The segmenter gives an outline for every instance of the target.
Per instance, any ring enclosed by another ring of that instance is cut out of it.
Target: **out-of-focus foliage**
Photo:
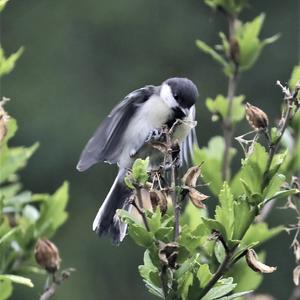
[[[16,134],[17,126],[16,120],[8,116],[3,107],[5,100],[0,103],[0,217],[0,299],[4,300],[10,297],[13,291],[13,283],[33,287],[33,283],[27,276],[31,273],[43,273],[43,271],[36,267],[33,257],[33,250],[36,243],[39,238],[52,237],[59,227],[65,222],[67,215],[65,210],[68,199],[68,184],[66,181],[53,195],[43,194],[34,194],[28,190],[24,190],[20,181],[18,172],[26,166],[29,159],[34,153],[38,147],[37,143],[29,147],[9,147],[10,139]],[[13,69],[17,60],[23,52],[22,48],[18,51],[7,58],[5,58],[3,49],[0,46],[0,78],[4,75],[10,73]],[[2,0],[0,3],[0,11],[3,9],[7,1]]]
[[[33,249],[38,239],[52,237],[60,226],[65,222],[67,215],[65,210],[68,199],[68,184],[66,181],[53,195],[43,194],[34,194],[27,190],[23,190],[17,172],[26,166],[28,160],[37,148],[37,144],[30,147],[9,147],[8,143],[15,133],[17,128],[16,121],[12,118],[7,122],[8,129],[6,137],[0,143],[0,164],[1,168],[0,199],[0,259],[1,263],[0,270],[0,299],[6,299],[12,294],[12,283],[22,284],[33,287],[32,282],[28,279],[17,274],[26,274],[27,277],[30,272],[44,272],[36,267],[33,257]]]

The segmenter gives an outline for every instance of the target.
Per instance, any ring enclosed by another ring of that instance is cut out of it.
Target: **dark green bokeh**
[[[98,165],[82,175],[74,169],[84,145],[99,123],[118,101],[129,92],[146,84],[159,84],[165,79],[172,76],[188,76],[199,86],[201,98],[198,104],[198,136],[201,145],[205,145],[210,137],[220,132],[218,124],[212,124],[203,102],[206,97],[225,92],[227,84],[219,69],[212,61],[195,48],[195,39],[200,38],[211,44],[217,42],[219,32],[227,25],[220,14],[214,13],[199,0],[182,1],[168,0],[161,1],[123,0],[114,1],[40,0],[11,0],[2,15],[1,27],[2,31],[1,42],[7,54],[13,52],[21,45],[25,46],[25,52],[13,73],[3,79],[1,83],[1,94],[13,99],[7,106],[9,113],[17,119],[20,127],[14,143],[28,145],[40,140],[41,146],[22,175],[25,187],[36,192],[52,192],[66,178],[71,184],[70,218],[55,238],[63,257],[63,265],[75,267],[77,271],[59,290],[55,299],[117,299],[121,297],[128,299],[153,299],[146,292],[137,272],[137,265],[142,261],[142,252],[128,240],[120,247],[113,247],[107,239],[99,239],[91,230],[91,223],[114,178],[117,168],[107,165]],[[280,108],[281,94],[274,82],[278,79],[287,81],[292,68],[299,60],[299,17],[299,0],[273,1],[253,0],[243,15],[243,19],[250,19],[262,12],[268,14],[262,35],[267,37],[279,32],[283,35],[278,42],[265,50],[253,69],[242,77],[239,91],[247,95],[247,101],[263,108],[274,121]],[[266,276],[261,291],[271,293],[279,299],[287,299],[293,287],[291,272],[294,262],[289,246],[289,237],[283,235],[266,245],[269,264],[278,266],[278,271]],[[13,299],[37,299],[38,290],[42,289],[42,280],[36,278],[36,288],[32,290],[22,287],[17,289]],[[294,222],[286,212],[276,211],[270,218],[272,224]]]

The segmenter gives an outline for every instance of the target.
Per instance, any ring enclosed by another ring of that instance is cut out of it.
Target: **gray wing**
[[[111,163],[116,163],[122,150],[122,145],[120,145],[123,135],[132,117],[136,112],[140,105],[142,105],[155,92],[155,86],[147,86],[145,87],[134,91],[128,95],[116,106],[100,125],[85,147],[76,168],[80,171],[85,171],[97,162],[103,161]]]
[[[195,128],[191,128],[190,132],[183,142],[181,148],[181,158],[182,162],[184,162],[187,167],[193,162],[194,154],[194,147],[197,146],[198,146],[198,142]],[[191,106],[193,120],[196,121],[196,112],[195,105]]]

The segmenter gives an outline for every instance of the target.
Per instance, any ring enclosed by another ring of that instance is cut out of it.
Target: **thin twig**
[[[55,272],[52,277],[52,283],[48,286],[40,297],[39,300],[47,300],[54,296],[59,285],[61,285],[64,281],[70,277],[72,271],[74,271],[74,269],[69,269],[61,272],[61,276],[59,278]]]

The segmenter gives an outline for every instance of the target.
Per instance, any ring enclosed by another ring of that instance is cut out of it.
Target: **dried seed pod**
[[[263,111],[259,108],[248,103],[247,102],[245,109],[246,113],[246,117],[250,126],[253,128],[257,130],[261,129],[265,129],[268,127],[269,121],[267,116],[264,111]]]
[[[159,207],[163,216],[167,211],[168,207],[168,205],[167,196],[165,192],[158,190],[155,189],[150,191],[150,198],[153,210],[154,212],[159,205]]]
[[[178,243],[174,242],[171,242],[166,244],[162,242],[160,242],[159,245],[159,258],[162,264],[171,268],[176,268],[176,260],[178,256],[179,247]]]
[[[50,273],[54,273],[59,269],[61,260],[59,255],[59,251],[55,244],[48,240],[38,240],[36,244],[34,252],[35,256],[36,262],[48,272]]]
[[[256,272],[263,273],[272,273],[278,268],[274,267],[271,267],[267,265],[266,265],[259,261],[255,252],[253,249],[248,249],[246,256],[246,260],[249,267]]]
[[[3,108],[3,104],[8,100],[5,100],[5,99],[0,102],[0,143],[3,140],[7,133],[7,123],[9,119],[9,116]]]
[[[299,284],[300,276],[300,267],[299,265],[295,267],[293,271],[293,281],[296,286],[300,285]]]
[[[188,191],[188,193],[189,197],[194,205],[195,206],[198,208],[205,208],[205,206],[202,202],[208,198],[210,197],[200,192],[194,188],[190,187],[187,187]]]
[[[201,171],[200,166],[194,166],[190,168],[189,168],[185,174],[182,179],[182,182],[184,186],[193,187],[193,188],[196,187],[198,177],[201,175]]]

